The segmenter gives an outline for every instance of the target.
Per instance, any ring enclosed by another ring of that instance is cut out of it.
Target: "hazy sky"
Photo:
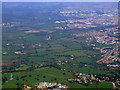
[[[3,2],[116,2],[120,1],[120,0],[0,0]]]

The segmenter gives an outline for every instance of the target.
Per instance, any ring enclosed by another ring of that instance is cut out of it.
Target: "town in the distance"
[[[3,18],[2,25],[2,66],[2,88],[5,89],[11,88],[34,89],[62,89],[85,88],[93,88],[97,89],[101,88],[114,89],[120,89],[120,59],[118,56],[118,3],[116,2],[102,3],[98,2],[94,3],[90,2],[77,3],[73,2],[46,2],[36,3],[32,2],[27,3],[23,2],[22,3],[12,2],[4,2],[2,9]]]

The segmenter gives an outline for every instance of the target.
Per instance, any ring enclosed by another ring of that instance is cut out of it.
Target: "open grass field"
[[[34,86],[37,82],[41,82],[45,81],[50,82],[59,82],[64,83],[66,79],[71,78],[72,78],[73,74],[71,73],[66,72],[58,70],[59,69],[46,67],[45,68],[35,69],[31,74],[31,71],[16,72],[14,72],[12,73],[13,75],[13,80],[10,80],[10,77],[11,73],[3,73],[5,74],[3,74],[3,78],[6,77],[7,77],[8,81],[9,82],[5,82],[3,86],[3,88],[17,88],[16,82],[17,83],[19,83],[28,85],[32,86],[32,85]],[[63,74],[64,72],[65,74],[65,75]]]
[[[96,87],[101,88],[112,88],[112,83],[104,82],[99,82],[99,85]]]

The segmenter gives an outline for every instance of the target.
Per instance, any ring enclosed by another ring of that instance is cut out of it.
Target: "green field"
[[[45,68],[35,69],[31,74],[31,71],[16,72],[11,73],[13,74],[13,80],[10,80],[10,75],[12,74],[8,73],[4,73],[3,75],[3,79],[5,77],[7,77],[8,80],[3,84],[3,88],[17,88],[16,82],[17,83],[23,84],[31,86],[35,86],[37,82],[41,82],[45,81],[50,82],[58,82],[65,83],[65,80],[69,78],[72,78],[73,74],[71,73],[66,72],[58,70],[59,69],[46,67]],[[64,72],[65,74],[65,75],[63,74]],[[31,77],[28,76],[31,75]],[[20,80],[15,80],[18,79]]]

